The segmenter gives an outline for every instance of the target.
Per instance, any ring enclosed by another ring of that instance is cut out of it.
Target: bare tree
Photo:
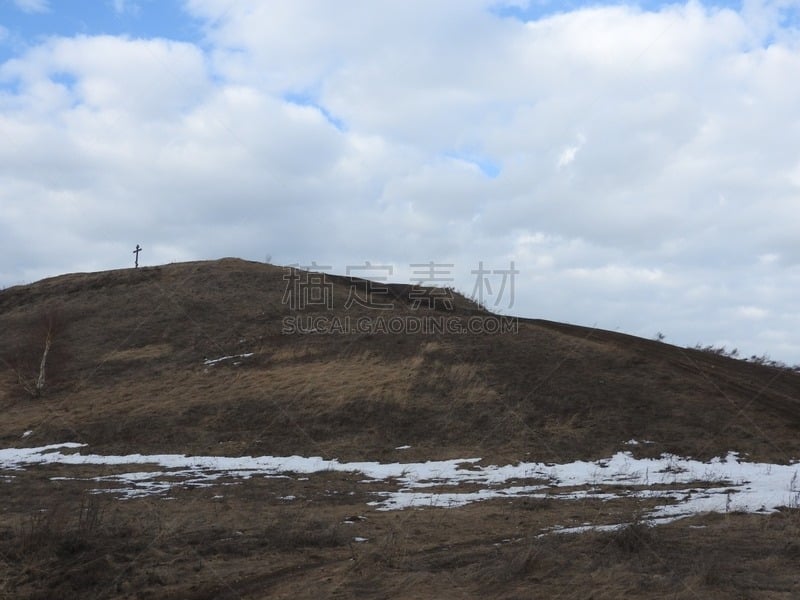
[[[64,319],[60,310],[56,309],[49,309],[43,311],[34,322],[22,327],[13,350],[0,358],[3,364],[15,373],[18,383],[27,394],[34,398],[40,397],[45,391],[48,385],[48,372],[55,343],[64,331]]]

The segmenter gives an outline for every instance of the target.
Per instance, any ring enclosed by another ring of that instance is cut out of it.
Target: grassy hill
[[[77,441],[99,454],[168,453],[213,456],[318,456],[346,461],[400,461],[419,461],[479,457],[496,465],[528,460],[557,463],[604,458],[619,451],[629,439],[650,442],[628,447],[634,457],[656,457],[666,453],[706,460],[735,450],[748,460],[786,464],[800,457],[800,374],[612,332],[538,320],[503,320],[506,331],[495,331],[499,319],[459,294],[427,304],[431,291],[394,283],[361,298],[394,305],[389,311],[347,303],[368,283],[329,275],[323,290],[330,302],[294,310],[287,301],[287,269],[234,259],[216,261],[63,276],[0,291],[0,449]],[[0,484],[5,497],[0,515],[0,597],[179,597],[183,598],[340,597],[590,597],[691,597],[792,597],[800,588],[792,567],[800,553],[796,539],[800,520],[791,509],[771,516],[713,515],[652,529],[638,524],[620,531],[537,537],[556,521],[588,522],[599,513],[633,521],[642,504],[559,503],[524,499],[459,508],[369,514],[356,479],[330,473],[330,480],[284,483],[286,497],[305,496],[303,503],[286,504],[267,492],[271,480],[254,478],[218,493],[180,488],[170,502],[152,498],[122,502],[89,493],[87,482],[53,479],[64,474],[54,466],[27,470]],[[394,318],[398,324],[423,321],[444,326],[444,331],[409,333],[383,331],[380,321]],[[48,330],[51,334],[43,389],[35,391]],[[305,331],[287,333],[287,323],[300,323]],[[342,331],[356,322],[367,325],[364,331]],[[352,543],[357,528],[370,543]],[[454,331],[468,325],[477,333]]]

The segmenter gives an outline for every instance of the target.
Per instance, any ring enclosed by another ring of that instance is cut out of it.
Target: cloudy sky
[[[481,290],[488,305],[507,313],[571,322],[652,337],[659,331],[677,345],[715,344],[796,364],[800,356],[800,0],[590,2],[534,0],[389,0],[370,2],[313,0],[0,0],[0,288],[57,274],[132,266],[134,245],[143,245],[142,265],[236,256],[252,260],[327,266],[336,274],[366,263],[392,266],[395,282],[424,276],[414,264],[434,262],[467,295],[475,293],[479,263],[489,273]],[[508,285],[500,298],[502,271],[517,268],[512,299]]]

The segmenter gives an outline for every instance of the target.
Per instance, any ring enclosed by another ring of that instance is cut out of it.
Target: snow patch
[[[220,363],[226,361],[233,360],[239,358],[249,358],[255,355],[252,353],[248,353],[244,354],[225,356],[213,359],[207,359],[202,363],[206,366],[212,366]]]
[[[625,441],[625,445],[635,446],[642,445],[651,445],[656,443],[650,440],[642,440],[640,441],[635,439],[631,439],[626,442]]]
[[[123,498],[166,495],[174,488],[192,488],[235,484],[253,477],[290,478],[300,481],[317,472],[348,472],[361,474],[370,486],[391,481],[393,491],[374,490],[370,492],[375,499],[367,503],[381,511],[426,507],[453,508],[491,499],[535,498],[566,501],[589,499],[603,501],[622,498],[655,499],[660,503],[644,517],[651,523],[664,523],[705,512],[729,512],[770,513],[782,507],[800,507],[800,466],[744,462],[734,453],[705,462],[668,455],[655,459],[637,459],[629,452],[619,452],[610,457],[594,461],[575,461],[562,464],[523,462],[515,464],[481,466],[479,458],[471,458],[413,463],[341,462],[320,457],[287,456],[236,457],[132,454],[124,456],[85,454],[76,451],[85,445],[66,443],[30,448],[0,449],[0,471],[20,471],[31,465],[83,465],[148,466],[121,473],[88,478],[100,486],[94,491],[115,493]],[[553,530],[561,533],[578,532],[581,528]],[[470,491],[461,491],[464,484],[470,485]],[[294,500],[294,496],[283,496],[284,501]],[[10,482],[9,475],[3,474],[3,481]]]

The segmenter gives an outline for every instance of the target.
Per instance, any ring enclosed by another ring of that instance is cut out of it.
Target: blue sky
[[[158,37],[187,41],[197,41],[201,38],[200,23],[183,10],[183,3],[179,0],[60,0],[50,0],[46,2],[39,0],[1,0],[0,5],[0,25],[7,30],[6,38],[0,42],[0,61],[5,60],[33,45],[46,36],[109,35],[124,35],[147,38]]]
[[[202,21],[186,10],[184,0],[0,0],[0,61],[11,58],[48,36],[117,35],[145,38],[164,38],[203,44]],[[518,2],[502,2],[488,9],[495,14],[527,21],[570,12],[584,8],[627,5],[646,11],[656,12],[682,3],[673,1],[641,0],[634,2],[599,0],[590,1],[574,0],[522,0]],[[779,7],[783,26],[797,27],[800,22],[800,8],[789,5]],[[743,1],[719,0],[706,0],[702,5],[711,9],[727,8],[738,11],[743,9]]]
[[[578,0],[531,0],[527,2],[521,2],[500,7],[494,9],[498,14],[525,19],[536,19],[553,14],[570,12],[585,7],[610,6],[624,4],[634,6],[646,11],[657,11],[663,8],[682,3],[671,1],[649,0],[639,0],[635,2],[625,2],[602,0],[590,2]],[[742,1],[713,0],[715,1],[702,3],[710,7],[727,7],[737,10],[741,9]]]
[[[512,313],[653,336],[659,331],[677,345],[712,344],[800,363],[799,311],[800,268],[800,35],[797,18],[800,0],[585,2],[489,0],[269,0],[0,0],[0,288],[62,273],[128,267],[136,244],[143,245],[142,265],[233,256],[282,264],[331,265],[336,273],[366,262],[394,266],[394,281],[407,280],[411,263],[453,263],[455,287],[470,293],[474,268],[520,269]]]
[[[6,58],[44,36],[57,35],[63,36],[108,34],[138,37],[163,37],[176,40],[199,41],[202,37],[201,22],[184,9],[184,0],[1,0],[0,5],[0,24],[8,31],[8,36],[0,48]],[[531,0],[527,2],[512,3],[491,8],[496,14],[528,20],[588,7],[623,5],[635,6],[646,11],[655,11],[682,3],[673,1],[643,0],[628,2],[601,0],[588,1],[574,0]],[[742,9],[742,1],[713,0],[702,3],[708,7]],[[796,24],[797,10],[787,7],[782,10],[787,19]]]

